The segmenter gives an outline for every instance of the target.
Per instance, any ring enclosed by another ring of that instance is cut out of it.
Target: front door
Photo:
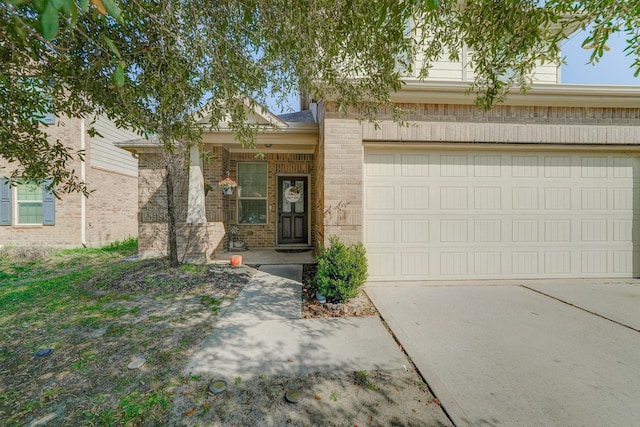
[[[280,176],[278,178],[278,245],[291,244],[308,244],[308,214],[307,210],[308,204],[308,177]]]

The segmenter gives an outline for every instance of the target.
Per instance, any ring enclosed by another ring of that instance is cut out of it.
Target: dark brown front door
[[[308,199],[308,177],[298,177],[278,176],[278,244],[308,244],[308,215],[307,211]]]

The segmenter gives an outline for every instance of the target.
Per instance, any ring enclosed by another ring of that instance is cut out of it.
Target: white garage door
[[[428,151],[406,152],[386,152],[367,149],[365,154],[364,235],[369,261],[370,280],[394,280],[593,277],[632,277],[639,272],[637,239],[639,202],[634,196],[638,183],[638,160],[630,155],[623,154],[494,152],[438,152]]]

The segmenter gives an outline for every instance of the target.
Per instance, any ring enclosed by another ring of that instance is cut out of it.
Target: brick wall
[[[165,173],[165,161],[163,155],[158,153],[140,153],[138,167],[138,218],[139,252],[141,257],[147,257],[166,256],[168,246],[166,189],[164,181]],[[182,170],[182,174],[177,177],[176,190],[174,190],[176,198],[177,223],[184,223],[186,219],[188,190],[188,178],[187,171]]]
[[[138,235],[137,213],[138,178],[113,172],[109,172],[95,168],[87,168],[86,176],[91,189],[95,189],[86,201],[86,239],[89,246],[101,246],[117,240],[121,240]]]
[[[60,194],[61,199],[55,199],[55,226],[29,225],[16,225],[15,210],[12,215],[14,226],[0,226],[0,245],[39,245],[69,247],[77,247],[81,245],[81,194]],[[56,119],[56,124],[48,127],[47,132],[52,140],[58,139],[74,152],[80,148],[80,119]],[[0,158],[0,175],[8,176],[15,170],[16,166]],[[74,169],[78,174],[81,162],[76,158],[67,163],[68,169]]]
[[[403,126],[392,120],[391,113],[387,108],[381,112],[378,123],[363,123],[363,141],[379,141],[391,144],[395,142],[413,142],[474,143],[483,142],[492,143],[547,144],[640,144],[638,129],[640,125],[640,108],[559,107],[523,106],[512,106],[498,105],[488,111],[481,110],[474,106],[468,105],[438,104],[397,104],[409,112],[406,117],[407,125]],[[334,109],[334,104],[329,104],[327,116],[337,118],[344,116]]]

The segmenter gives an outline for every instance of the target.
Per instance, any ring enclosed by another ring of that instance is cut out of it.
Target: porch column
[[[188,191],[188,206],[186,222],[190,224],[206,224],[207,221],[206,216],[204,194],[204,181],[201,161],[200,152],[198,147],[191,147],[190,152],[189,182]]]

